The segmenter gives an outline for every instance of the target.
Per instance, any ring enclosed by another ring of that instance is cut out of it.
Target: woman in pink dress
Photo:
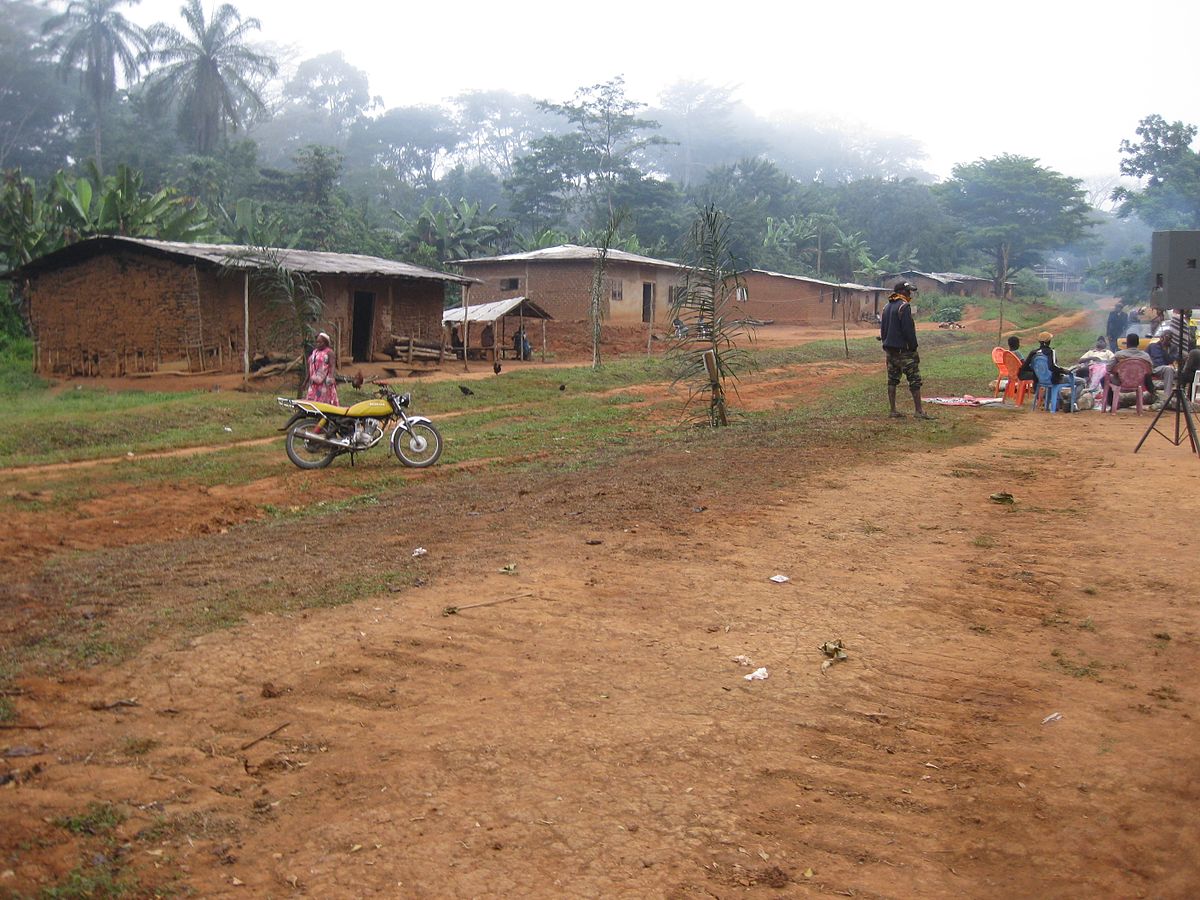
[[[316,346],[308,358],[307,369],[308,373],[305,398],[307,400],[339,405],[336,383],[336,358],[331,346],[330,338],[327,333],[321,332],[316,336]]]

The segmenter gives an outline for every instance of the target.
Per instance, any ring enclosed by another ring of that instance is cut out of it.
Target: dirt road
[[[1196,708],[1200,699],[1194,529],[1168,527],[1200,517],[1200,463],[1158,439],[1132,456],[1147,418],[941,410],[941,417],[987,417],[996,429],[985,442],[948,451],[813,465],[782,447],[742,461],[736,475],[712,479],[685,451],[512,484],[514,501],[482,506],[450,490],[444,510],[419,522],[398,502],[365,512],[365,526],[406,566],[416,545],[428,548],[416,586],[340,607],[266,616],[183,643],[162,641],[122,666],[21,682],[17,721],[45,728],[0,732],[17,775],[0,804],[0,892],[32,893],[78,867],[120,858],[122,877],[210,896],[523,896],[1188,897],[1200,893]],[[329,538],[343,564],[355,555],[338,524],[300,521],[113,552],[93,565],[97,600],[137,553],[147,567],[170,562],[170,582],[131,574],[122,589],[171,603],[207,603],[215,584],[294,579],[298,593],[322,590],[293,565],[297,547]],[[111,803],[128,818],[108,836],[74,836],[51,819],[78,814],[91,802]],[[850,657],[825,668],[818,644],[841,639]],[[998,490],[1014,494],[1012,507],[988,500]],[[759,665],[769,669],[767,681],[744,680]]]

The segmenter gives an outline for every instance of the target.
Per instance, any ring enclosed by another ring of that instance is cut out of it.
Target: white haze
[[[241,0],[239,12],[262,20],[261,41],[288,47],[294,63],[335,49],[370,76],[371,90],[389,107],[440,102],[466,89],[501,88],[555,101],[568,98],[575,88],[623,75],[629,96],[651,105],[665,86],[683,79],[738,86],[737,97],[759,115],[798,114],[879,132],[910,135],[924,144],[924,169],[945,178],[954,164],[1007,152],[1031,156],[1065,173],[1082,179],[1117,173],[1120,140],[1133,137],[1138,121],[1151,113],[1200,124],[1196,31],[1200,16],[1191,2],[1155,0],[1133,3],[1011,0],[1007,3],[871,2],[839,2],[633,3],[621,0],[602,3],[486,2],[397,3],[368,0]],[[161,20],[180,28],[179,0],[145,0],[128,14],[141,25]]]

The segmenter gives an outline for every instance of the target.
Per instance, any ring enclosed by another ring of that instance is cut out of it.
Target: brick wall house
[[[24,298],[35,342],[35,370],[44,374],[114,375],[165,370],[192,371],[242,371],[247,348],[251,356],[268,351],[291,353],[300,349],[285,310],[258,293],[252,273],[222,269],[224,261],[253,269],[253,263],[237,256],[253,249],[231,245],[189,244],[105,236],[70,245],[9,273]],[[441,315],[447,283],[468,283],[468,279],[403,263],[357,255],[281,250],[278,258],[290,269],[310,275],[323,301],[323,315],[317,327],[330,333],[342,361],[365,360],[391,342],[392,334],[439,339],[442,332]]]
[[[779,324],[841,327],[844,313],[847,324],[854,326],[875,313],[876,301],[882,289],[859,285],[835,283],[813,278],[751,268],[739,274],[745,289],[736,304],[735,316],[774,321]]]
[[[467,275],[479,282],[470,288],[470,304],[477,304],[523,296],[537,303],[559,322],[580,322],[588,320],[597,249],[568,244],[527,253],[456,261]],[[680,264],[610,249],[606,260],[604,288],[602,298],[604,320],[613,325],[633,325],[651,322],[662,328],[671,320],[670,307],[674,296],[673,289],[682,284],[684,269]]]

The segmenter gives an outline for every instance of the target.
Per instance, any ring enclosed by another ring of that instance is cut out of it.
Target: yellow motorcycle
[[[286,432],[286,454],[296,466],[303,469],[318,469],[326,467],[339,455],[350,453],[352,465],[356,454],[372,449],[383,439],[388,425],[395,419],[396,424],[391,434],[390,448],[404,465],[419,468],[432,466],[441,456],[443,445],[441,434],[428,418],[406,413],[412,399],[408,393],[398,394],[388,385],[376,383],[379,388],[378,396],[346,407],[301,399],[277,398],[279,405],[292,412],[292,417],[281,430]]]

